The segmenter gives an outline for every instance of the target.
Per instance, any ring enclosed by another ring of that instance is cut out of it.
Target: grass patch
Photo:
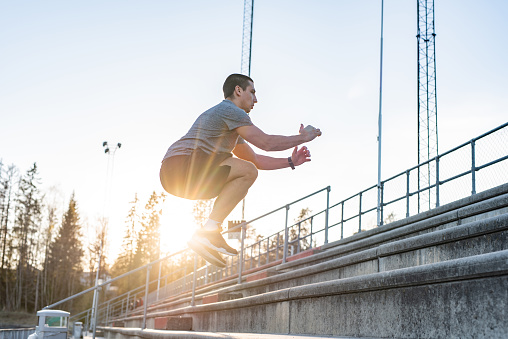
[[[12,326],[12,328],[17,327],[35,327],[37,324],[37,318],[36,314],[20,312],[12,312],[0,311],[0,326],[4,328],[9,327],[7,326]]]

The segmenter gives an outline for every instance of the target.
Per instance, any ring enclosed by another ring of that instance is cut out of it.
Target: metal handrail
[[[313,247],[313,238],[324,232],[324,244],[328,243],[328,231],[340,224],[340,239],[344,239],[344,224],[358,217],[358,232],[363,232],[362,216],[379,208],[381,212],[380,227],[383,222],[383,211],[389,205],[406,200],[406,217],[410,216],[410,198],[432,189],[436,189],[436,208],[440,203],[439,190],[442,185],[469,174],[472,176],[471,194],[476,194],[475,172],[508,159],[508,154],[484,164],[477,166],[475,162],[475,142],[495,132],[507,127],[508,122],[500,126],[433,158],[421,163],[382,181],[380,186],[376,185],[371,186],[337,203],[330,206],[330,186],[326,187],[262,215],[251,220],[243,222],[223,232],[225,234],[241,230],[241,246],[239,258],[236,262],[237,268],[235,273],[235,259],[231,259],[231,264],[225,268],[216,268],[209,270],[209,265],[199,268],[195,267],[192,273],[192,283],[189,285],[189,278],[185,275],[181,279],[173,281],[170,285],[176,285],[177,290],[182,286],[181,293],[189,291],[186,286],[191,287],[192,297],[191,305],[194,305],[195,292],[198,284],[206,283],[208,277],[218,279],[231,277],[238,273],[238,283],[242,283],[245,260],[246,256],[252,263],[255,259],[261,266],[261,256],[266,255],[266,265],[270,261],[270,252],[276,250],[276,260],[281,260],[278,256],[281,248],[283,248],[282,264],[287,261],[288,247],[292,244],[298,242],[297,253],[301,250],[300,241],[310,237],[310,247]],[[248,225],[284,209],[286,213],[285,228],[247,246],[245,244],[245,236]],[[325,191],[327,192],[326,208],[291,225],[288,222],[288,213],[290,206]],[[471,145],[471,167],[466,171],[462,171],[447,178],[440,178],[440,168],[439,163],[442,158],[460,149]],[[53,304],[45,307],[50,308],[95,290],[136,272],[147,269],[147,281],[144,286],[137,288],[145,288],[145,300],[143,314],[143,328],[145,328],[148,299],[148,286],[156,281],[148,282],[150,268],[159,262],[187,251],[186,249],[169,255],[126,273]],[[415,171],[434,162],[436,163],[436,181],[418,189],[410,189],[410,174]],[[391,197],[389,201],[385,202],[385,185],[406,176],[406,192],[399,196]],[[309,234],[303,236],[299,233],[296,239],[289,240],[288,232],[292,228],[310,220],[311,229]],[[377,206],[364,206],[363,196],[377,189],[381,191],[381,200]],[[354,214],[345,216],[345,205],[352,203],[354,199],[358,199],[359,203]],[[340,209],[340,220],[329,224],[330,210]],[[319,228],[314,223],[315,218],[324,213],[325,220],[323,227]],[[270,246],[270,239],[277,237],[276,246]],[[284,231],[284,243],[279,243],[280,235]],[[261,251],[261,245],[267,241],[266,251]],[[254,256],[254,247],[258,245],[257,256]],[[110,310],[106,310],[106,318],[108,318]],[[109,303],[118,297],[104,303]],[[250,256],[247,254],[250,248]],[[107,307],[101,307],[103,311]],[[87,311],[82,311],[80,315]]]

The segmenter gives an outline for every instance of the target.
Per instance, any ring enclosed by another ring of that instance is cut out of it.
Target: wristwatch
[[[292,169],[293,171],[295,168],[295,166],[293,162],[292,163],[292,158],[290,157],[288,157],[288,162],[290,166]]]

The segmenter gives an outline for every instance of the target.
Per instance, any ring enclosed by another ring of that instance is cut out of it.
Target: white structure
[[[28,339],[42,339],[46,338],[57,339],[67,339],[67,328],[68,320],[70,313],[65,311],[57,310],[42,310],[37,312],[37,316],[39,317],[38,326],[36,326],[36,332],[28,337]]]

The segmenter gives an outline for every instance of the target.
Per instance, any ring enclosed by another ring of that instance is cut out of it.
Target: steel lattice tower
[[[253,18],[254,0],[244,0],[244,14],[243,25],[242,48],[241,69],[240,73],[246,75],[250,77],[251,70],[252,40]],[[242,220],[246,219],[245,218],[245,197],[242,203]]]
[[[430,161],[438,155],[437,103],[436,79],[435,39],[434,12],[434,0],[417,0],[417,9],[418,31],[417,35],[418,55],[418,160],[419,164],[429,161],[426,165],[419,167],[418,174],[418,191],[423,190],[418,196],[418,211],[429,209],[439,204],[434,197],[436,195],[431,193],[436,189],[430,187],[435,184],[436,176],[436,161]]]
[[[242,74],[250,76],[251,66],[252,35],[253,22],[253,18],[254,0],[244,0],[244,11],[243,30],[242,47],[241,70]]]

